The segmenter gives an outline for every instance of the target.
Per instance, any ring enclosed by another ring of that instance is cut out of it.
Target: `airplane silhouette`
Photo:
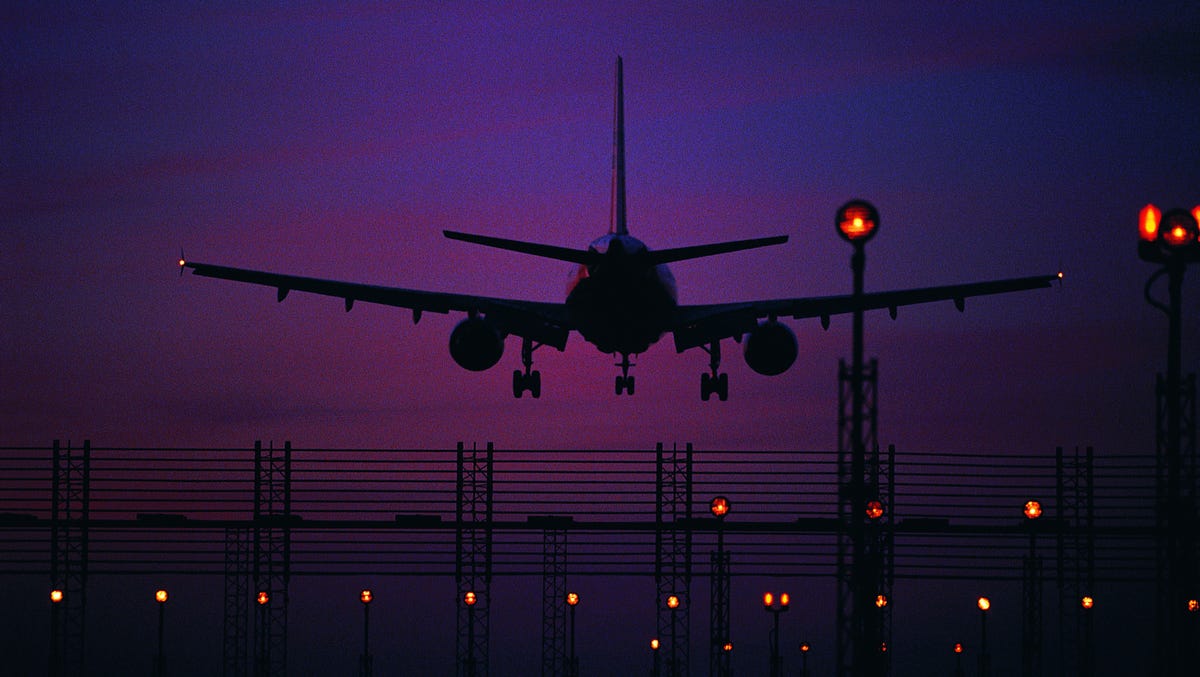
[[[721,401],[728,399],[728,375],[720,372],[720,341],[731,338],[743,344],[744,359],[757,374],[780,375],[792,365],[799,351],[796,336],[779,318],[819,318],[827,329],[830,315],[887,307],[894,318],[898,306],[952,299],[961,312],[965,298],[1047,287],[1061,275],[1046,275],[936,287],[850,295],[749,301],[717,304],[678,305],[676,284],[667,263],[785,243],[788,236],[766,237],[652,251],[627,232],[622,59],[616,61],[612,187],[609,232],[581,250],[444,230],[446,238],[574,263],[578,266],[563,304],[417,290],[311,278],[194,262],[180,256],[179,265],[197,275],[275,287],[280,302],[293,290],[343,298],[347,312],[358,301],[411,309],[416,323],[424,312],[464,312],[468,315],[450,333],[449,350],[457,365],[474,372],[489,369],[500,361],[508,334],[522,338],[522,369],[513,372],[513,395],[519,399],[527,390],[536,399],[541,393],[541,372],[532,369],[534,350],[545,345],[563,351],[570,332],[575,331],[602,352],[619,356],[621,373],[615,380],[615,394],[634,394],[635,380],[629,373],[631,355],[640,355],[667,333],[672,334],[677,352],[698,347],[710,354],[710,371],[701,375],[701,398],[706,401],[715,393]]]

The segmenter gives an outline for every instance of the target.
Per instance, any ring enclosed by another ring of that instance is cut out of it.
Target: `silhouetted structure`
[[[490,592],[492,572],[493,522],[493,445],[489,442],[484,452],[474,446],[468,451],[460,441],[458,445],[457,476],[456,561],[457,605],[457,674],[461,677],[484,677],[488,676]]]
[[[250,588],[252,529],[239,527],[225,527],[224,532],[225,556],[224,579],[224,613],[222,655],[223,677],[246,677],[248,673],[248,644],[251,601],[255,594]]]
[[[657,499],[656,514],[656,559],[655,563],[657,635],[663,648],[660,652],[666,665],[666,674],[672,677],[689,675],[692,538],[692,444],[688,443],[683,451],[675,444],[669,451],[660,443],[656,447],[657,457],[656,486]]]
[[[723,496],[715,499],[709,506],[714,506],[719,502],[720,510],[712,509],[717,523],[717,548],[710,555],[710,627],[709,650],[709,675],[727,677],[731,674],[731,660],[732,656],[730,610],[731,595],[730,588],[730,553],[724,548],[724,521],[729,508],[728,500]]]
[[[287,654],[288,588],[291,572],[291,525],[293,521],[291,506],[291,442],[286,441],[282,450],[275,450],[273,443],[264,448],[260,440],[255,445],[255,468],[254,549],[253,576],[255,583],[257,610],[255,617],[255,677],[287,677]]]
[[[1077,447],[1072,455],[1065,455],[1062,446],[1056,449],[1057,469],[1057,501],[1061,523],[1058,535],[1059,638],[1060,662],[1062,673],[1087,677],[1094,673],[1093,655],[1092,612],[1081,605],[1082,597],[1095,595],[1095,522],[1093,449],[1089,446],[1082,455]]]
[[[542,621],[542,677],[553,677],[564,674],[566,670],[566,617],[564,602],[567,592],[567,528],[571,521],[569,517],[548,516],[540,518],[530,518],[530,524],[543,524]]]
[[[90,440],[85,440],[81,450],[73,449],[69,441],[65,448],[56,439],[53,444],[52,501],[52,521],[50,547],[51,589],[62,593],[58,601],[52,601],[52,616],[49,672],[51,676],[84,674],[86,586],[88,574],[91,446]]]

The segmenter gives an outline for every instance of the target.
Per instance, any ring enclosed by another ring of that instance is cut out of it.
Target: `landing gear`
[[[525,391],[529,391],[534,399],[540,398],[541,380],[539,371],[532,370],[532,357],[533,351],[542,344],[535,345],[531,338],[522,338],[522,363],[525,371],[513,370],[513,393],[515,398],[521,398]]]
[[[620,395],[625,391],[630,395],[634,395],[635,381],[634,377],[628,374],[629,368],[633,366],[629,359],[629,355],[622,353],[622,361],[616,366],[620,366],[622,370],[622,375],[616,377],[615,382],[615,394]]]
[[[710,373],[702,373],[701,380],[701,399],[708,402],[712,394],[716,394],[720,401],[726,401],[728,396],[728,375],[724,373],[718,373],[721,358],[719,341],[714,341],[707,347],[700,346],[710,355]]]

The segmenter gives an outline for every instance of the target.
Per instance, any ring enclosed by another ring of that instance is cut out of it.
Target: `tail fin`
[[[628,235],[626,217],[626,203],[623,94],[622,60],[619,55],[616,60],[615,79],[614,137],[613,160],[612,189],[610,212],[610,234]]]

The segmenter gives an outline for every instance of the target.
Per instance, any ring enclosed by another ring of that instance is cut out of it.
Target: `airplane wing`
[[[676,350],[680,352],[726,338],[739,337],[755,328],[759,319],[789,317],[797,319],[819,317],[827,327],[831,315],[850,313],[858,309],[870,310],[887,308],[894,319],[898,307],[937,301],[952,300],[959,311],[965,310],[965,298],[1050,287],[1053,281],[1061,278],[1061,274],[1054,274],[972,283],[862,294],[860,301],[852,295],[784,299],[700,305],[678,306],[670,331],[674,334]]]
[[[423,312],[447,313],[453,311],[482,314],[504,332],[563,350],[572,327],[564,304],[537,302],[379,286],[281,274],[189,261],[180,258],[180,268],[190,268],[195,275],[255,284],[277,288],[277,301],[283,301],[290,291],[300,291],[342,298],[348,312],[356,301],[411,309],[416,323]]]

